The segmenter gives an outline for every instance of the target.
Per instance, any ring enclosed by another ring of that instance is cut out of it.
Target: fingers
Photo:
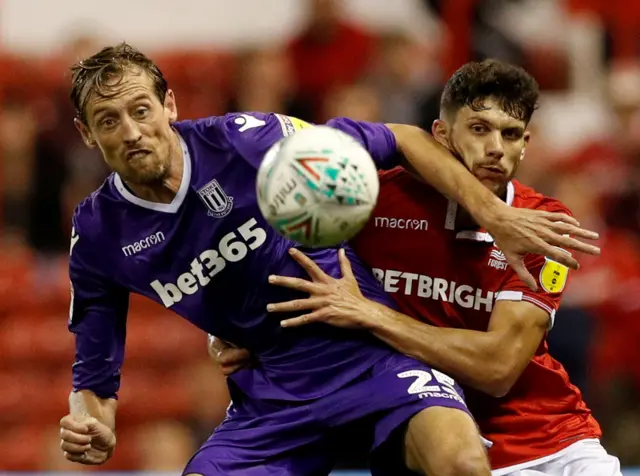
[[[221,352],[218,359],[218,362],[224,375],[228,376],[249,365],[251,359],[251,355],[249,351],[245,349],[228,349]]]
[[[221,366],[234,366],[246,363],[250,360],[251,356],[250,352],[246,349],[227,349],[220,352],[218,356],[218,361]]]
[[[313,281],[326,282],[328,276],[320,269],[316,263],[303,253],[298,250],[294,248],[290,248],[289,252],[293,259],[301,265],[305,270],[309,276]]]
[[[76,455],[82,455],[91,449],[91,436],[84,434],[79,434],[63,428],[60,428],[60,434],[61,440],[60,445],[61,449],[65,452]]]
[[[311,298],[295,300],[284,302],[274,303],[268,304],[267,309],[268,312],[295,312],[307,310],[313,310],[318,309],[327,305],[327,300],[323,297],[311,297]]]
[[[309,324],[314,322],[318,322],[322,320],[323,315],[321,311],[317,311],[312,313],[301,316],[294,318],[287,319],[280,322],[282,327],[297,327]]]
[[[568,215],[564,213],[552,212],[543,212],[539,210],[535,210],[535,212],[542,214],[545,218],[551,221],[556,222],[563,222],[574,226],[579,229],[580,225],[577,219]]]
[[[91,436],[87,434],[79,434],[63,428],[60,428],[60,436],[62,441],[77,445],[84,446],[90,445],[91,441]]]
[[[584,243],[577,239],[569,236],[556,235],[552,235],[545,240],[552,245],[558,246],[567,250],[572,250],[595,256],[600,255],[600,248],[596,246]],[[573,269],[577,269],[577,261],[571,257],[567,261],[576,264],[574,265],[570,265],[564,262],[559,261]],[[552,257],[549,253],[547,256]]]
[[[85,419],[79,419],[71,415],[67,415],[61,419],[60,422],[61,429],[68,430],[75,433],[84,434],[89,434],[89,429]]]
[[[81,454],[76,454],[65,452],[64,453],[65,458],[70,461],[87,465],[95,465],[103,463],[108,457],[107,452],[93,449],[91,450],[93,451]]]
[[[71,443],[65,440],[61,440],[60,447],[64,452],[75,455],[81,455],[85,453],[91,449],[91,445],[89,444],[83,445]]]
[[[578,261],[565,251],[552,246],[545,256],[571,269],[575,270],[579,269],[579,265]]]
[[[537,283],[535,279],[527,269],[525,265],[522,257],[514,257],[510,255],[504,254],[509,264],[518,276],[531,290],[535,292],[538,288]]]
[[[570,235],[577,238],[592,240],[596,240],[599,238],[599,234],[596,232],[582,228],[569,224],[561,222],[552,222],[552,229],[557,233],[565,235]]]
[[[269,283],[275,285],[311,294],[319,293],[322,289],[322,287],[315,283],[304,279],[299,278],[271,275],[268,279]]]
[[[226,349],[234,347],[233,345],[221,339],[209,334],[208,337],[208,347],[209,353],[211,357],[215,357],[218,353]]]
[[[65,458],[70,461],[84,464],[88,464],[86,451],[80,454],[72,453],[65,451],[64,454]]]
[[[351,265],[349,260],[344,249],[345,248],[341,248],[338,253],[339,261],[341,272],[343,278],[351,279],[355,279]]]

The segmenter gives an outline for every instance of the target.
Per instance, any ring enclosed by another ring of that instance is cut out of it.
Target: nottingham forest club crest
[[[208,209],[208,215],[218,218],[224,217],[229,214],[233,206],[233,197],[228,196],[222,188],[216,179],[214,179],[197,191],[200,198]]]

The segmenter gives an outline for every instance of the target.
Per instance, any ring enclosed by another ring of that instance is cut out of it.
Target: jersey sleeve
[[[126,324],[129,296],[128,291],[103,277],[95,265],[95,257],[100,251],[97,247],[93,246],[89,235],[84,230],[76,213],[74,217],[70,251],[69,269],[71,285],[71,300],[68,327],[75,337],[75,361],[72,368],[73,380],[73,390],[92,390],[99,398],[117,398],[120,382],[120,371],[124,356]]]
[[[527,301],[546,311],[550,315],[549,330],[553,327],[556,313],[560,305],[564,290],[569,278],[569,268],[549,258],[540,255],[528,254],[524,260],[525,266],[536,280],[538,291],[534,292],[530,290],[511,268],[507,268],[507,274],[504,283],[497,295],[495,300]],[[563,213],[572,216],[571,212],[563,206],[556,205],[540,207],[548,211]]]
[[[257,168],[268,150],[278,141],[312,125],[294,117],[273,113],[252,113],[232,113],[224,116],[224,125],[225,131],[231,143],[245,159],[250,161]],[[346,118],[336,118],[328,121],[326,125],[347,133],[360,143],[370,154],[379,169],[390,169],[399,164],[399,158],[395,137],[388,127],[381,123],[374,123],[358,121]]]
[[[534,304],[547,312],[550,316],[549,330],[553,327],[556,313],[559,307],[568,278],[568,268],[548,258],[537,255],[527,255],[525,262],[526,267],[536,280],[538,287],[538,292],[531,291],[509,267],[505,284],[497,294],[496,300],[525,301]]]

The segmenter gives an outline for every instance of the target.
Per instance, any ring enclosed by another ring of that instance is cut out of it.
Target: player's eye
[[[512,141],[519,140],[522,136],[522,132],[518,129],[508,129],[504,131],[503,132],[503,137],[508,140]]]
[[[488,132],[488,127],[482,124],[475,124],[470,126],[471,131],[476,134],[483,134],[487,132]]]
[[[149,108],[142,106],[140,106],[135,109],[134,113],[134,117],[139,118],[143,118],[147,116],[149,112]]]
[[[116,124],[116,123],[115,119],[108,117],[101,119],[99,122],[100,127],[104,129],[108,129],[113,128]]]

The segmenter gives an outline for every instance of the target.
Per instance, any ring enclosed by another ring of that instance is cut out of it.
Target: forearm
[[[505,348],[492,333],[460,329],[434,327],[387,308],[384,308],[369,328],[375,336],[401,352],[428,364],[441,371],[446,373],[461,383],[495,396],[504,395],[510,385],[504,380],[508,374],[508,358],[501,352]]]
[[[115,421],[117,406],[117,400],[113,399],[102,399],[90,390],[82,390],[75,392],[71,392],[69,399],[70,415],[77,415],[92,416],[110,428],[115,432]]]
[[[456,159],[448,149],[440,144],[429,134],[418,127],[399,124],[386,124],[396,137],[397,146],[407,160],[409,166],[424,180],[443,194],[457,202],[467,210],[480,225],[487,225],[487,220],[492,217],[496,208],[501,206],[500,201],[493,193],[479,182],[460,161]]]

